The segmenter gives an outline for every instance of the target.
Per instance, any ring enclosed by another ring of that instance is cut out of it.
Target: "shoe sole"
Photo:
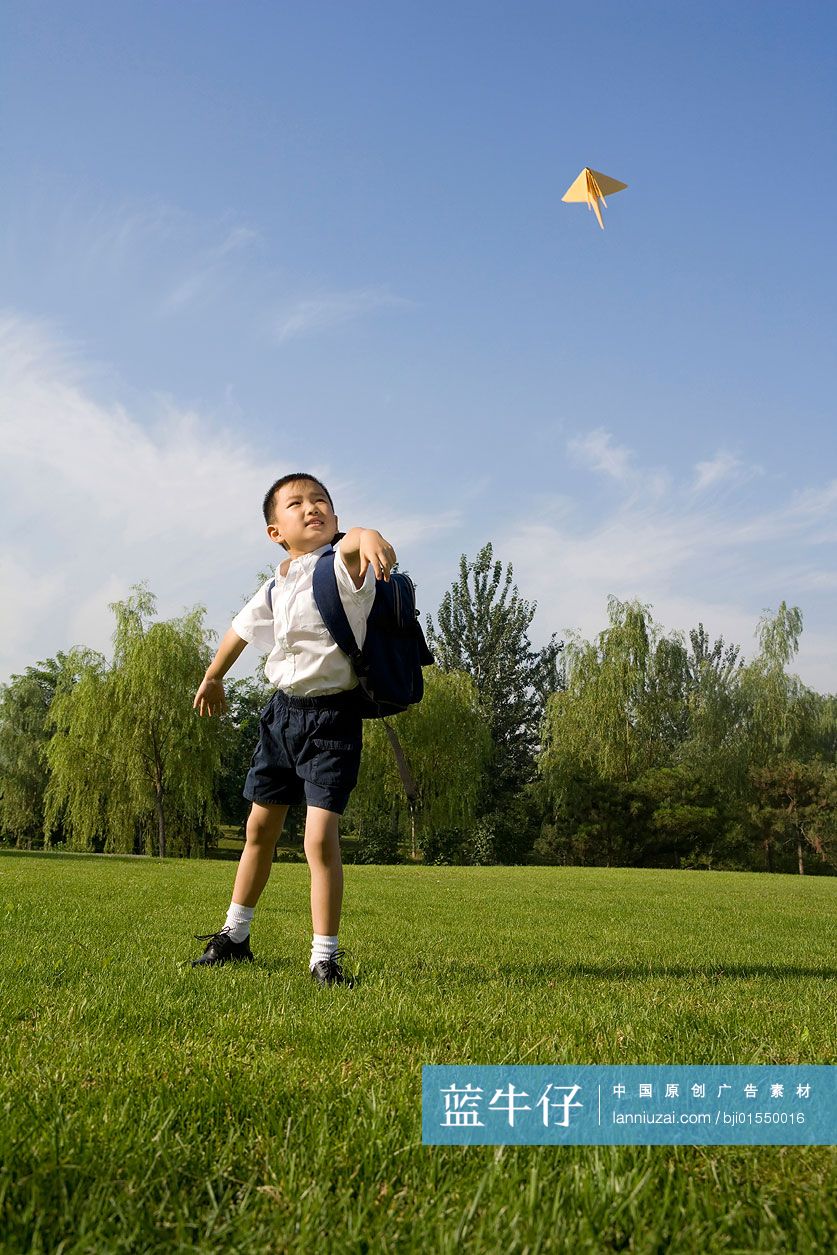
[[[202,966],[222,966],[229,963],[254,962],[254,957],[252,954],[243,956],[228,956],[230,957],[204,961],[200,958],[191,962],[191,967]]]

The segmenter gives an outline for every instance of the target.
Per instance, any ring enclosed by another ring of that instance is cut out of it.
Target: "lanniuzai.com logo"
[[[837,1138],[837,1068],[820,1065],[668,1065],[446,1066],[423,1067],[423,1143],[428,1144],[611,1144],[648,1143],[718,1144],[835,1144]]]

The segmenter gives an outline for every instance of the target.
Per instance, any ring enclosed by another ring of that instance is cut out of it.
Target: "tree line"
[[[817,694],[789,672],[802,632],[801,612],[783,603],[759,622],[757,656],[745,662],[739,646],[710,638],[701,623],[687,634],[664,632],[646,604],[608,600],[608,626],[591,642],[575,634],[535,650],[528,635],[537,604],[521,598],[512,576],[486,544],[472,561],[462,555],[458,575],[426,629],[436,665],[426,668],[424,701],[393,720],[416,787],[408,798],[382,721],[366,722],[360,778],[342,823],[360,862],[391,862],[418,857],[429,863],[532,863],[721,868],[834,874],[837,864],[837,697]],[[6,844],[168,856],[205,857],[217,842],[222,824],[243,829],[248,806],[240,794],[270,688],[256,677],[226,681],[229,712],[223,720],[200,720],[191,708],[194,691],[212,656],[214,635],[205,627],[203,607],[161,622],[150,590],[140,584],[111,608],[115,619],[112,660],[88,649],[75,649],[29,667],[0,688],[0,840]],[[301,834],[301,816],[291,811],[286,837]]]

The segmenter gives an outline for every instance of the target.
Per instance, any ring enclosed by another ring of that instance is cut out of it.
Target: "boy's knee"
[[[254,804],[247,821],[246,830],[246,840],[254,844],[265,844],[276,843],[281,833],[288,807],[258,807]]]

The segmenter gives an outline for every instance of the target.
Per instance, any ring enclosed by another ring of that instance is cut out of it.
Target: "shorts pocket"
[[[314,770],[315,776],[319,779],[344,783],[352,787],[356,780],[360,761],[360,745],[350,740],[339,740],[330,738],[312,737],[312,743],[315,749]]]

